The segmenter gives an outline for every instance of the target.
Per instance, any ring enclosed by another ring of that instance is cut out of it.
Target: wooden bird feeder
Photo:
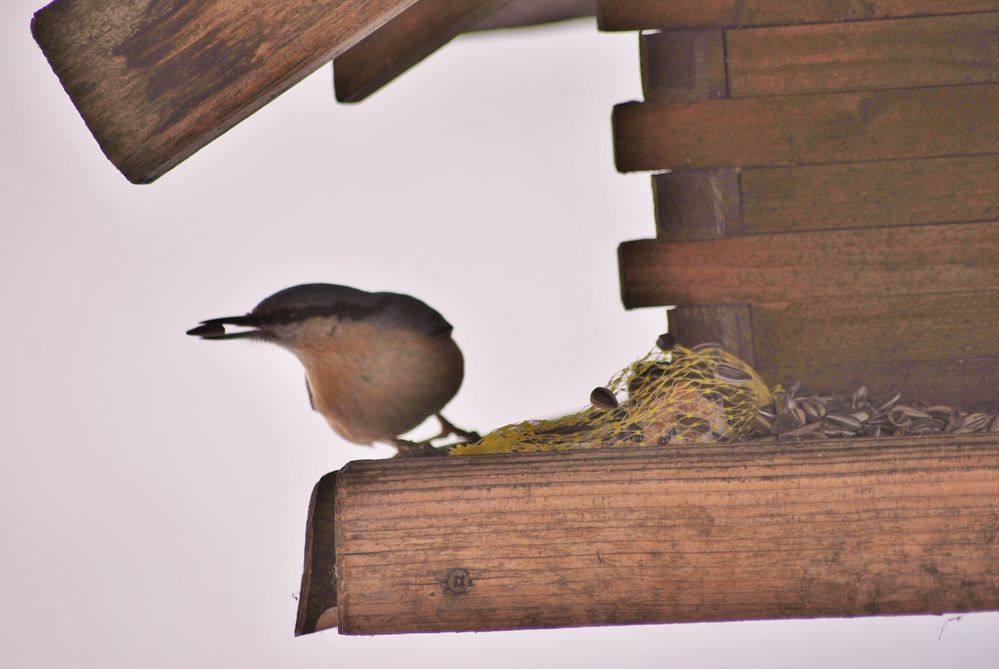
[[[874,392],[895,389],[924,401],[996,412],[999,398],[999,0],[599,0],[595,9],[602,30],[638,30],[645,101],[620,104],[613,112],[616,163],[621,171],[651,170],[658,238],[621,244],[621,293],[627,308],[671,305],[670,328],[684,344],[717,341],[776,383],[794,379],[809,387],[845,393],[864,383]],[[379,633],[999,610],[999,433],[607,449],[535,454],[355,462],[319,481],[310,505],[297,634],[338,626],[343,633]],[[358,101],[461,32],[478,27],[522,25],[588,13],[590,1],[391,0],[188,1],[58,0],[35,15],[33,33],[107,156],[133,182],[150,182],[326,61],[334,58],[337,98]]]

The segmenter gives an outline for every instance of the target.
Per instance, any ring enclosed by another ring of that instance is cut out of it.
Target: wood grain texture
[[[593,625],[956,612],[999,609],[999,436],[983,435],[865,440],[608,449],[537,454],[352,462],[339,472],[335,504],[314,508],[313,515],[334,516],[340,632],[350,634],[537,628]],[[331,569],[313,560],[311,568]]]
[[[999,220],[999,154],[977,156],[840,164],[799,167],[746,169],[741,172],[742,219],[747,232],[762,233],[812,229],[893,226],[913,224]]]
[[[676,103],[727,97],[726,66],[724,36],[721,30],[703,30],[675,31],[647,34],[640,36],[640,58],[644,99],[667,103]]]
[[[816,164],[994,153],[999,151],[999,84],[977,85],[699,101],[689,105],[668,105],[656,103],[625,103],[615,107],[613,118],[616,165],[621,171]]]
[[[912,295],[999,289],[999,221],[958,225],[937,225],[800,232],[774,235],[747,235],[717,240],[672,243],[644,240],[623,243],[618,249],[625,307],[737,303],[794,302],[836,297],[860,299],[864,297]]]
[[[105,154],[129,180],[138,183],[152,181],[329,60],[349,48],[410,5],[416,0],[294,0],[278,3],[261,0],[196,1],[137,0],[57,0],[36,13],[31,26],[37,42]]]
[[[999,12],[892,20],[733,30],[725,32],[730,97],[735,97],[835,91],[999,82]]]
[[[788,367],[822,364],[887,362],[893,360],[912,361],[986,357],[999,354],[999,291],[977,291],[973,292],[873,297],[863,294],[850,297],[802,302],[755,304],[752,309],[752,323],[755,336],[755,363],[762,367]]]
[[[754,346],[754,333],[751,307],[747,304],[720,304],[718,305],[681,305],[668,311],[668,330],[685,346],[711,342],[721,344],[724,349],[739,357],[751,366],[757,364]]]
[[[993,11],[999,10],[999,0],[701,0],[695,3],[688,0],[599,0],[597,9],[598,25],[603,30],[676,29],[710,27],[733,27],[851,21],[926,15],[939,15]]]
[[[951,406],[965,410],[995,413],[999,410],[999,357],[990,356],[978,358],[958,358],[918,361],[908,361],[893,359],[889,361],[847,364],[818,364],[795,367],[760,367],[756,369],[769,384],[799,381],[804,389],[849,394],[864,384],[873,396],[879,396],[898,389],[907,400]]]
[[[341,102],[356,102],[365,98],[461,34],[471,29],[509,4],[511,0],[420,0],[334,60],[334,85],[337,100]]]
[[[655,174],[652,178],[657,227],[657,236],[660,240],[673,242],[712,239],[738,234],[743,231],[739,177],[738,170],[727,168],[708,170],[684,170]]]

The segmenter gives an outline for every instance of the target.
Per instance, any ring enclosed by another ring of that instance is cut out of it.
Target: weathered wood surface
[[[672,242],[721,238],[735,234],[785,232],[797,230],[893,226],[999,220],[999,153],[973,156],[770,168],[683,170],[653,174],[652,179],[658,239]]]
[[[741,172],[741,219],[747,232],[761,233],[812,229],[843,228],[999,220],[999,154],[964,157],[840,164],[800,167],[747,169]],[[679,196],[690,198],[696,195],[691,189]],[[684,218],[684,228],[694,223]],[[724,202],[722,208],[738,208]]]
[[[310,516],[334,518],[336,551],[335,566],[340,632],[354,634],[536,628],[593,625],[958,612],[999,609],[999,436],[936,437],[610,449],[539,454],[353,462],[338,473],[334,502],[317,502]],[[307,567],[327,578],[334,566],[314,554]]]
[[[864,384],[875,397],[893,391],[901,391],[907,400],[950,406],[968,411],[981,411],[992,413],[999,411],[999,356],[978,358],[944,358],[935,360],[911,361],[892,359],[881,362],[826,364],[817,359],[816,364],[796,367],[760,367],[756,369],[769,384],[781,383],[786,385],[793,381],[799,381],[804,389],[849,394]],[[844,340],[844,347],[850,343]],[[918,332],[909,336],[919,336]]]
[[[350,47],[415,2],[411,0],[293,0],[278,3],[255,0],[163,2],[159,0],[57,0],[35,14],[31,30],[57,75],[109,160],[132,182],[152,181],[322,65]]]
[[[667,312],[669,332],[687,347],[710,342],[722,345],[725,350],[739,357],[751,366],[755,365],[753,314],[749,304],[716,304],[714,305],[681,305]]]
[[[948,358],[980,358],[999,354],[996,343],[999,336],[999,290],[915,295],[899,295],[869,299],[868,294],[858,294],[851,297],[799,302],[756,304],[752,306],[755,363],[762,367],[784,367],[846,363],[874,363],[892,360],[918,361]]]
[[[726,32],[726,51],[729,93],[732,98],[767,95],[999,82],[999,12],[893,20],[731,30]],[[656,69],[669,66],[661,60],[655,62]]]
[[[683,103],[706,99],[727,97],[726,58],[724,33],[720,30],[691,30],[649,34],[640,36],[640,60],[644,99],[667,103]]]
[[[688,105],[631,102],[616,106],[613,115],[616,164],[621,171],[812,164],[999,153],[999,84],[976,85],[715,100],[707,100]]]
[[[473,28],[487,18],[509,4],[511,0],[420,0],[360,42],[336,58],[333,65],[334,85],[337,100],[341,102],[356,102],[362,100],[461,34]]]
[[[999,410],[999,357],[995,346],[999,336],[999,291],[980,291],[922,295],[876,296],[865,293],[849,297],[793,302],[750,304],[683,305],[669,311],[669,329],[686,345],[715,341],[756,368],[769,384],[799,381],[807,389],[848,395],[864,384],[876,395],[900,389],[907,400],[994,412]]]
[[[657,236],[660,240],[673,242],[697,240],[714,239],[741,233],[743,229],[739,177],[737,170],[729,168],[711,170],[684,170],[653,175],[652,179],[657,225]]]
[[[598,26],[604,30],[675,29],[712,27],[732,27],[848,21],[927,15],[939,15],[995,11],[999,10],[999,0],[702,0],[695,2],[688,0],[599,0],[597,8]]]
[[[858,310],[863,304],[862,298],[999,289],[999,221],[958,225],[936,225],[817,231],[775,235],[747,235],[717,240],[668,243],[651,240],[626,241],[618,248],[623,298],[626,307],[734,303],[793,302],[835,297],[858,299]]]

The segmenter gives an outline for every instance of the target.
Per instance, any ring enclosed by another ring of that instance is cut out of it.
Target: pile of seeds
[[[964,411],[943,405],[929,406],[919,402],[903,403],[901,393],[893,392],[878,398],[870,398],[866,387],[861,386],[850,397],[834,396],[830,394],[801,394],[799,384],[795,383],[785,390],[774,392],[774,404],[758,409],[752,438],[815,439],[842,437],[862,437],[999,432],[999,415]]]

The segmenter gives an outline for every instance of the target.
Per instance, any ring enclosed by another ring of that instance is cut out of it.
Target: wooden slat
[[[473,28],[477,30],[490,30],[526,26],[532,26],[586,17],[594,16],[596,11],[596,0],[512,0],[504,8],[488,17]]]
[[[316,485],[311,496],[306,529],[305,562],[299,600],[295,631],[296,636],[338,626],[336,581],[331,573],[324,571],[324,567],[335,564],[336,553],[334,519],[331,514],[315,513],[316,509],[332,508],[335,502],[337,472],[326,474]]]
[[[701,304],[752,303],[813,300],[821,298],[908,295],[999,289],[999,222],[804,232],[772,235],[747,235],[711,241],[698,241],[670,244],[648,239],[624,243],[618,248],[625,307]]]
[[[668,311],[669,332],[675,335],[677,340],[688,346],[710,342],[721,344],[724,349],[732,353],[751,365],[755,365],[754,334],[751,309],[748,304],[730,304],[726,305],[682,305]]]
[[[597,14],[599,27],[603,30],[677,29],[690,28],[793,24],[862,20],[927,15],[939,15],[993,11],[999,10],[999,0],[700,0],[696,3],[689,0],[599,0]]]
[[[535,454],[353,462],[339,472],[334,503],[314,507],[311,516],[334,516],[340,632],[352,634],[559,627],[585,625],[954,612],[999,609],[999,435],[953,436],[894,439],[607,449]],[[334,566],[313,558],[310,568],[327,578]]]
[[[642,35],[640,39],[640,57],[644,98],[666,103],[691,102],[706,99],[727,97],[726,69],[724,37],[722,30],[702,30],[680,31]]]
[[[994,220],[999,219],[999,154],[978,156],[780,168],[759,168],[743,170],[741,174],[742,219],[747,232],[773,232],[810,229],[841,228]]]
[[[512,0],[420,0],[334,60],[334,83],[337,100],[344,102],[356,102],[365,98],[401,74],[462,33],[472,28],[507,5]]]
[[[652,181],[657,225],[657,237],[664,241],[683,241],[713,239],[741,233],[743,229],[739,181],[737,170],[724,168],[712,170],[683,170],[653,175]]]
[[[652,103],[625,103],[614,108],[615,163],[621,171],[809,164],[999,153],[999,84],[717,100],[708,100],[684,106]]]
[[[823,364],[888,362],[895,360],[915,361],[948,358],[972,358],[999,355],[999,291],[978,291],[961,293],[887,296],[856,295],[852,297],[801,302],[757,304],[752,307],[755,361],[760,367],[790,367]]]
[[[800,93],[999,82],[999,12],[883,21],[732,30],[725,35],[730,97],[736,97]]]
[[[416,0],[290,0],[284,3],[253,0],[162,2],[114,0],[58,0],[36,13],[32,25],[34,36],[107,157],[133,182],[152,181],[311,72],[362,39]]]
[[[875,397],[896,390],[901,391],[906,401],[920,401],[931,405],[940,404],[968,411],[982,411],[994,414],[999,408],[999,357],[959,358],[922,361],[894,361],[887,363],[866,363],[772,368],[760,366],[757,370],[769,384],[801,381],[803,389],[820,392],[851,393],[864,384]]]

